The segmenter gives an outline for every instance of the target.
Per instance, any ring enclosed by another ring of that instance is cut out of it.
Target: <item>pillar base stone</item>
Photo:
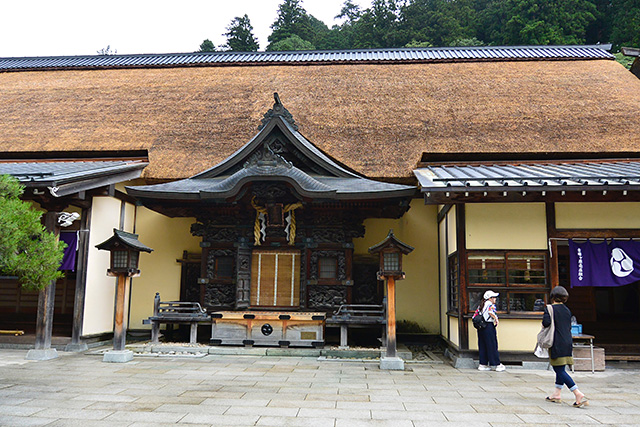
[[[382,357],[380,360],[380,370],[404,370],[404,360],[398,357]]]
[[[29,350],[25,358],[27,360],[48,360],[57,358],[58,356],[57,350],[54,348],[50,348],[46,349],[33,349]]]
[[[70,352],[81,352],[86,351],[88,350],[88,346],[85,342],[82,342],[78,343],[70,343],[65,346],[65,351]]]
[[[110,350],[104,353],[103,362],[122,363],[130,362],[133,358],[133,352],[129,350]]]

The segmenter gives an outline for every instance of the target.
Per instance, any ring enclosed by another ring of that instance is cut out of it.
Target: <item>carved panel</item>
[[[347,304],[347,288],[344,286],[328,286],[316,285],[308,287],[308,307],[312,309],[334,309],[343,304]]]
[[[207,221],[204,223],[196,223],[191,225],[191,233],[195,236],[201,236],[204,242],[220,243],[221,242],[236,242],[239,236],[239,229],[234,223],[228,227],[218,226],[211,221]]]
[[[216,307],[233,308],[235,303],[236,291],[235,285],[231,284],[207,284],[205,287],[204,303],[206,307]]]
[[[345,231],[341,229],[333,228],[316,228],[311,231],[311,234],[314,241],[320,243],[346,243]]]
[[[236,308],[241,309],[248,308],[250,301],[250,290],[251,268],[251,250],[243,244],[237,249],[236,264]]]
[[[184,291],[184,295],[185,301],[197,302],[201,302],[200,295],[200,285],[198,284],[196,278],[195,282],[190,280],[185,283]],[[197,273],[199,274],[199,267]]]
[[[313,215],[312,220],[314,226],[335,227],[342,227],[343,223],[342,215],[338,212],[319,211],[315,210]]]
[[[276,201],[274,200],[282,201],[286,196],[291,195],[285,184],[269,182],[265,182],[263,183],[254,183],[252,187],[252,194],[259,199],[265,201]]]
[[[215,261],[216,257],[233,257],[235,254],[235,252],[231,250],[221,249],[215,249],[207,252],[206,269],[206,276],[208,279],[212,279],[216,278],[216,266]],[[234,264],[234,274],[232,274],[232,278],[235,274],[235,270],[236,266]]]
[[[310,280],[318,280],[318,259],[324,257],[337,258],[337,280],[347,280],[346,267],[346,257],[344,251],[312,251],[310,256],[309,275]]]
[[[352,296],[354,304],[381,304],[382,299],[378,289],[377,272],[380,266],[375,261],[372,263],[358,263],[354,262],[353,269],[353,292]]]

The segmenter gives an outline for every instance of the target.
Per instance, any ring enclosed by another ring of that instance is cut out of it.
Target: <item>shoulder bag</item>
[[[543,349],[547,349],[552,347],[554,339],[554,335],[555,329],[554,320],[553,309],[552,305],[547,305],[547,309],[549,313],[551,320],[551,324],[546,327],[543,326],[541,330],[537,336],[537,346]]]

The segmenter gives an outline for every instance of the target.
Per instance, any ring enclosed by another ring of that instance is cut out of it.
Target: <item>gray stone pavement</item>
[[[552,391],[554,375],[552,371],[513,368],[501,373],[456,369],[445,363],[407,363],[405,371],[380,371],[378,362],[320,360],[316,357],[285,357],[238,355],[217,355],[173,357],[136,357],[129,363],[104,363],[99,355],[59,352],[60,358],[47,361],[25,361],[26,350],[0,349],[0,426],[165,426],[172,425],[201,426],[324,426],[341,427],[374,426],[479,426],[552,425],[576,426],[602,424],[617,425],[640,425],[640,371],[632,369],[608,369],[603,372],[580,372],[572,375],[592,403],[587,408],[572,408],[573,396],[565,389],[563,403],[548,403],[543,398]]]

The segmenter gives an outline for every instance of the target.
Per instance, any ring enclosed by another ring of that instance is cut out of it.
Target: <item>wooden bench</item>
[[[154,315],[144,320],[143,324],[152,324],[151,343],[159,343],[159,328],[161,323],[170,324],[190,324],[190,344],[197,344],[197,323],[205,321],[210,322],[211,318],[201,306],[198,302],[168,301],[161,301],[159,293],[156,293],[154,300]]]
[[[358,304],[346,304],[340,306],[331,317],[327,318],[327,325],[340,325],[340,348],[348,348],[348,328],[351,326],[361,327],[366,326],[382,326],[386,325],[386,317],[384,305]]]
[[[0,335],[12,335],[17,336],[24,335],[24,331],[20,330],[0,330]]]

